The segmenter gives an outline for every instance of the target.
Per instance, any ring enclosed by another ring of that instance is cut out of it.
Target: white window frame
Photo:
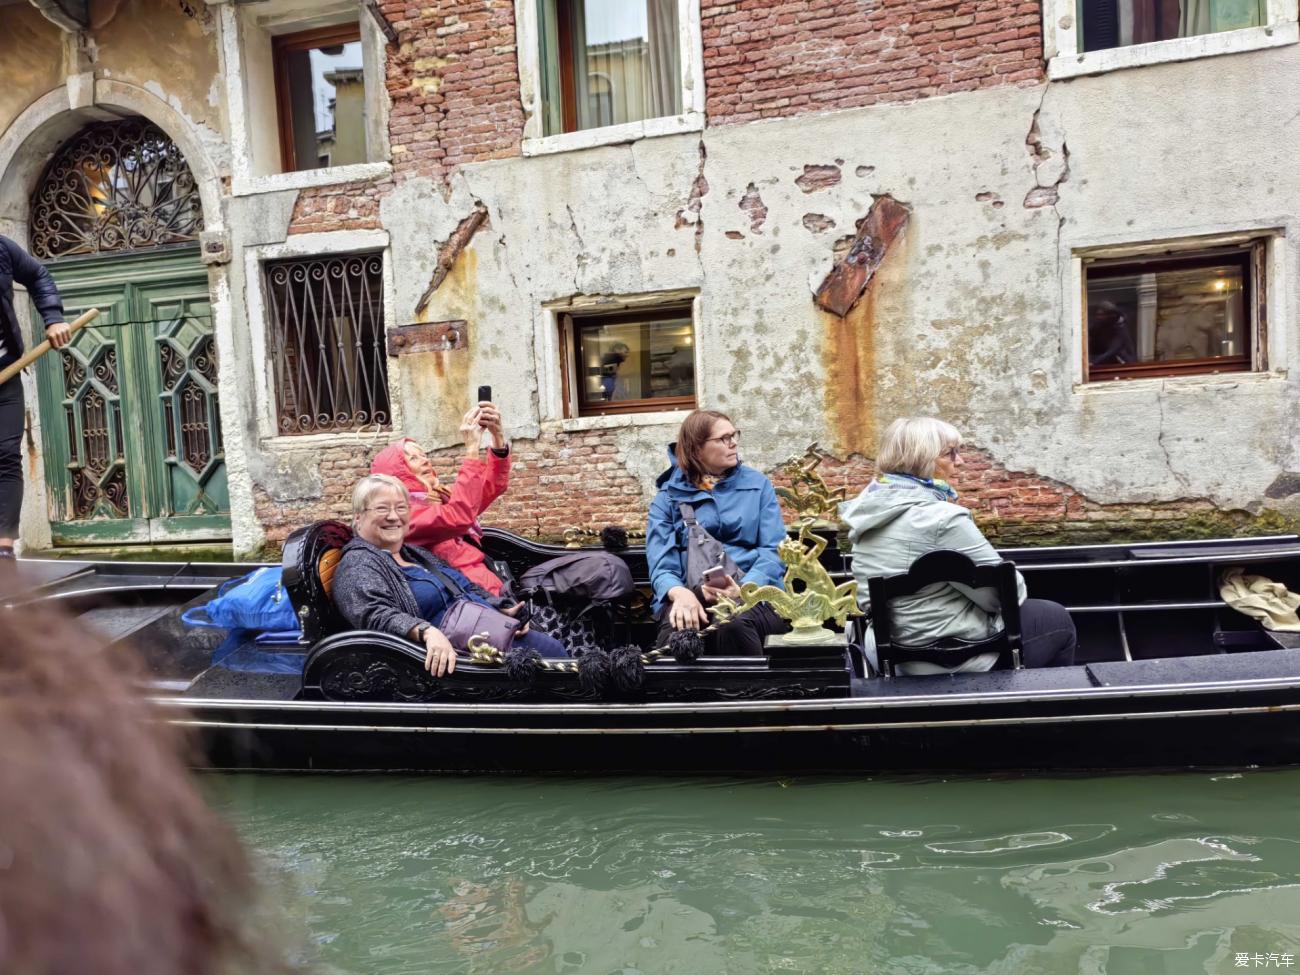
[[[1284,46],[1300,41],[1297,0],[1267,0],[1266,7],[1268,22],[1262,26],[1089,52],[1079,52],[1080,39],[1076,0],[1043,0],[1043,29],[1048,78],[1054,80],[1101,73],[1120,69]]]
[[[231,194],[237,196],[375,180],[392,174],[388,129],[389,100],[385,83],[387,39],[359,0],[322,0],[318,3],[283,0],[284,14],[266,17],[260,4],[220,3],[222,70],[231,137]],[[280,172],[274,72],[269,40],[271,34],[289,33],[343,21],[354,14],[359,19],[366,90],[367,153],[371,161],[349,165]]]
[[[565,373],[572,368],[561,339],[561,316],[568,314],[600,314],[625,310],[657,308],[667,304],[690,302],[695,366],[695,401],[699,409],[705,401],[703,364],[707,360],[702,333],[702,299],[697,288],[617,296],[599,295],[561,299],[543,303],[535,320],[534,347],[537,351],[538,397],[542,423],[557,424],[564,432],[680,423],[686,410],[670,410],[585,416],[578,416],[577,377],[569,375],[569,403],[564,400]]]
[[[1142,237],[1085,239],[1062,243],[1063,268],[1062,293],[1068,301],[1062,319],[1067,332],[1061,345],[1070,355],[1070,376],[1075,394],[1090,394],[1242,382],[1284,380],[1287,374],[1290,308],[1288,285],[1289,278],[1287,237],[1296,230],[1278,221],[1262,221],[1257,224],[1237,224],[1229,228],[1185,230],[1163,238]],[[1266,273],[1264,303],[1266,310],[1263,348],[1254,348],[1256,361],[1252,371],[1128,379],[1110,382],[1085,382],[1084,358],[1087,326],[1084,318],[1085,260],[1158,258],[1163,253],[1191,253],[1223,246],[1242,246],[1263,241],[1265,248]]]
[[[245,248],[244,262],[251,356],[255,371],[254,394],[259,443],[263,448],[300,447],[314,443],[335,443],[347,441],[386,443],[392,439],[392,431],[403,429],[403,419],[397,394],[400,388],[395,361],[389,363],[387,374],[391,419],[391,429],[369,433],[344,432],[290,436],[282,435],[278,430],[270,336],[271,323],[264,282],[264,264],[271,261],[334,256],[377,251],[382,253],[383,323],[386,334],[396,323],[396,294],[389,234],[382,229],[290,235],[284,242]]]
[[[678,0],[679,47],[682,78],[682,112],[676,115],[546,136],[544,128],[537,0],[515,0],[516,43],[521,89],[521,99],[526,118],[521,151],[526,156],[539,155],[634,141],[644,138],[703,130],[705,122],[705,94],[703,76],[703,50],[698,0]]]

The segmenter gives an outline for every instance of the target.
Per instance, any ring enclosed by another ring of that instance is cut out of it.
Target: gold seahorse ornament
[[[778,555],[787,568],[784,578],[784,588],[747,582],[740,587],[741,599],[739,603],[723,597],[710,609],[717,623],[723,623],[763,602],[767,603],[782,617],[791,623],[792,632],[782,638],[782,642],[793,644],[825,644],[830,636],[822,624],[832,620],[840,627],[845,627],[848,615],[856,612],[857,582],[849,581],[837,586],[819,559],[827,545],[827,539],[811,533],[812,519],[803,519],[799,523],[798,539],[787,538],[778,544]]]

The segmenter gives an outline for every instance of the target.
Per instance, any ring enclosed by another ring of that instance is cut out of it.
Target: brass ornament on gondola
[[[811,519],[800,521],[798,539],[785,539],[778,544],[778,555],[787,567],[783,588],[747,582],[740,587],[741,599],[738,603],[723,596],[710,610],[719,625],[762,603],[766,603],[792,626],[792,632],[781,639],[787,644],[825,644],[830,635],[822,624],[832,621],[843,629],[848,616],[857,612],[857,584],[854,580],[837,585],[819,559],[828,543],[826,538],[813,534]]]
[[[793,524],[798,525],[805,521],[812,522],[838,523],[838,504],[846,500],[844,487],[832,491],[816,469],[827,455],[815,441],[808,447],[803,455],[791,458],[776,466],[775,472],[789,478],[791,487],[776,487],[777,496],[797,515]]]

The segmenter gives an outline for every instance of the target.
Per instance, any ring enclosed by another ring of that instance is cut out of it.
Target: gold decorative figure
[[[838,523],[838,504],[845,500],[845,488],[839,488],[832,491],[816,469],[827,455],[815,441],[810,445],[802,456],[789,459],[776,467],[776,471],[790,479],[791,488],[777,487],[776,494],[796,513],[795,525],[818,521]]]
[[[844,628],[849,615],[857,612],[857,582],[849,581],[836,586],[820,559],[828,540],[812,533],[811,519],[799,522],[798,539],[785,539],[778,544],[778,555],[787,568],[784,578],[784,588],[747,582],[740,587],[741,601],[737,603],[724,597],[711,610],[717,623],[723,623],[764,601],[792,625],[792,632],[781,639],[787,644],[826,644],[833,637],[823,626],[823,622],[832,621]]]

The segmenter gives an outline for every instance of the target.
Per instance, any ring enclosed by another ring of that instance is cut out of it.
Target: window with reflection
[[[546,135],[590,129],[675,115],[682,111],[682,87],[679,30],[679,0],[540,0],[540,52],[545,130]]]
[[[1089,381],[1251,370],[1254,366],[1255,337],[1262,315],[1263,242],[1247,246],[1147,258],[1087,262],[1084,266],[1086,290],[1086,362]]]
[[[690,302],[674,305],[595,315],[573,313],[561,316],[571,360],[566,376],[577,415],[594,415],[694,408],[696,393],[694,328]]]
[[[1080,24],[1080,51],[1093,51],[1260,26],[1267,23],[1267,0],[1078,0],[1078,17]]]
[[[368,161],[364,119],[366,98],[359,23],[350,23],[274,37],[273,47],[282,162],[285,171],[349,165]]]

